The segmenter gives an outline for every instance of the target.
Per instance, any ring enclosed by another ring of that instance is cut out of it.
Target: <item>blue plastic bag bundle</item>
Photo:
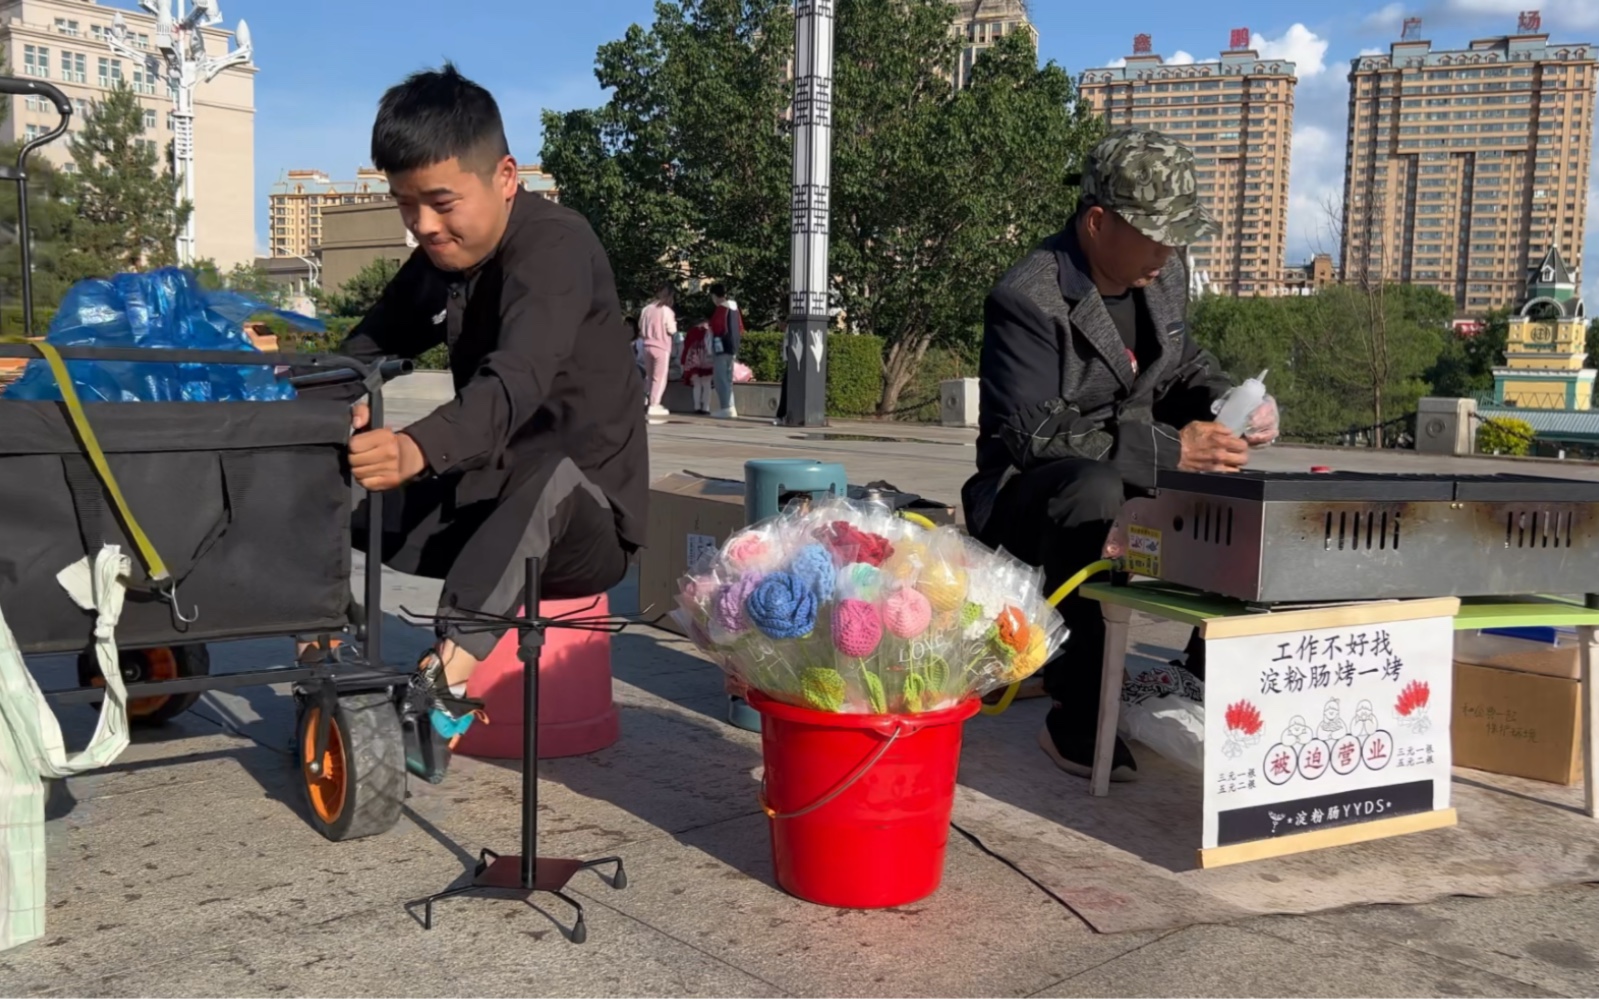
[[[160,348],[217,351],[257,351],[242,327],[250,318],[264,313],[278,315],[297,328],[323,332],[325,326],[314,319],[277,310],[238,292],[202,289],[192,272],[166,267],[149,273],[122,273],[110,279],[89,279],[71,287],[51,324],[45,341],[59,347]],[[295,391],[286,380],[279,381],[272,366],[92,361],[66,362],[77,393],[83,401],[156,401],[163,402],[274,401],[294,399]],[[31,360],[22,375],[0,395],[4,399],[54,401],[63,397],[45,360]]]

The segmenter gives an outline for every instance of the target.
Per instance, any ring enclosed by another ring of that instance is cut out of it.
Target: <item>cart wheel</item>
[[[119,666],[125,683],[150,682],[209,675],[211,666],[207,647],[203,645],[184,645],[180,646],[119,651]],[[128,715],[131,725],[137,727],[157,727],[165,725],[190,709],[201,696],[200,691],[182,694],[131,698],[128,703]],[[102,687],[104,683],[92,651],[84,651],[77,660],[80,685]],[[101,702],[95,702],[94,707],[98,710]]]
[[[297,744],[302,770],[302,778],[312,823],[328,840],[343,841],[384,833],[394,826],[400,817],[406,786],[406,767],[402,727],[392,698],[387,692],[348,695],[338,699],[319,767],[313,770],[321,709],[314,698],[306,700],[297,727]]]

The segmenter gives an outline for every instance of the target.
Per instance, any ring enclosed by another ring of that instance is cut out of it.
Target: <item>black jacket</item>
[[[470,275],[438,270],[420,248],[406,262],[376,304],[340,347],[340,352],[367,361],[383,356],[414,357],[442,343],[448,343],[456,397],[404,431],[416,441],[433,474],[459,477],[456,493],[459,502],[493,498],[518,457],[559,453],[570,457],[612,502],[621,538],[636,548],[644,544],[649,471],[644,392],[606,253],[586,220],[580,214],[527,192],[518,192],[500,248]]]
[[[1072,458],[1110,461],[1134,489],[1152,489],[1157,467],[1176,467],[1181,452],[1178,430],[1189,423],[1211,418],[1211,404],[1233,384],[1211,355],[1198,347],[1187,329],[1188,271],[1181,256],[1174,254],[1157,280],[1142,291],[1158,340],[1155,355],[1145,359],[1136,377],[1122,338],[1094,286],[1072,224],[1028,255],[999,281],[985,301],[985,329],[980,361],[980,413],[976,472],[962,490],[969,529],[981,536],[1000,489],[1015,474],[1054,460]]]

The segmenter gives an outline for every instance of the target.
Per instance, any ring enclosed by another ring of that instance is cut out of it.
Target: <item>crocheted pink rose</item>
[[[882,637],[882,623],[876,607],[869,603],[856,599],[845,599],[835,605],[832,616],[832,634],[835,645],[839,651],[850,657],[863,658],[871,655],[877,649]]]
[[[770,548],[766,540],[758,534],[750,533],[734,539],[729,545],[726,551],[726,558],[734,565],[742,568],[759,564],[767,558]]]
[[[882,615],[884,625],[891,634],[902,639],[913,639],[922,634],[930,625],[933,612],[928,598],[918,590],[903,587],[889,596],[883,604]]]

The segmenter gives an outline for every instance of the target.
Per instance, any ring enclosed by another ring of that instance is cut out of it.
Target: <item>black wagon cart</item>
[[[448,752],[426,719],[408,708],[408,673],[386,667],[383,662],[381,563],[367,559],[358,600],[352,589],[351,517],[354,495],[346,451],[351,431],[348,399],[316,392],[317,387],[360,383],[369,397],[373,427],[383,425],[383,383],[410,370],[408,360],[370,365],[335,355],[62,346],[31,342],[0,343],[0,358],[41,359],[50,365],[64,398],[60,401],[0,400],[0,606],[25,656],[80,653],[79,687],[47,692],[54,704],[91,703],[103,697],[90,659],[95,618],[75,604],[55,578],[60,571],[111,544],[130,554],[133,567],[116,638],[134,724],[161,724],[184,712],[204,691],[293,682],[296,707],[295,747],[311,823],[331,840],[346,840],[385,832],[399,820],[409,772],[439,781]],[[80,403],[65,365],[70,362],[283,366],[295,372],[296,399],[276,401]],[[61,114],[56,129],[23,145],[15,166],[0,166],[0,178],[17,183],[20,230],[27,233],[27,161],[31,152],[65,133],[73,108],[58,88],[36,80],[0,76],[0,94],[42,96]],[[283,638],[286,666],[214,675],[210,668],[209,643],[264,638]],[[34,333],[28,239],[21,239],[25,333]],[[371,494],[371,551],[379,551],[382,495]],[[320,655],[294,656],[294,639],[317,642]]]

